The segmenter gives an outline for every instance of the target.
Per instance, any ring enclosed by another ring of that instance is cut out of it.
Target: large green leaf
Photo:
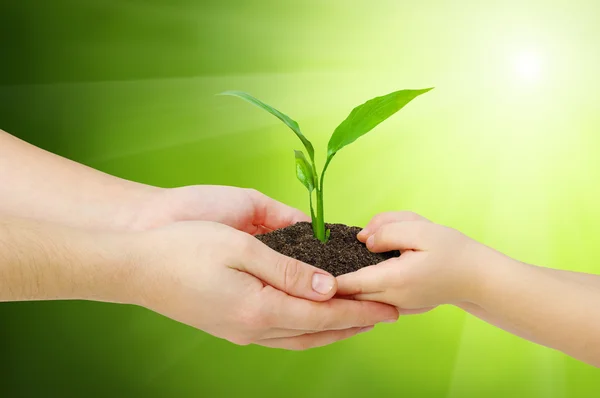
[[[311,143],[302,133],[297,122],[276,109],[266,104],[247,93],[239,91],[227,91],[220,94],[221,95],[226,95],[240,98],[266,111],[276,117],[289,127],[298,137],[302,142],[306,149],[312,161],[314,161],[314,149]]]
[[[314,175],[313,170],[311,165],[306,158],[302,151],[295,150],[296,175],[299,181],[307,188],[309,192],[313,191],[315,187],[314,180]]]
[[[401,109],[418,96],[432,90],[433,88],[419,90],[402,90],[383,96],[374,98],[359,106],[353,109],[348,118],[341,123],[336,129],[329,140],[327,157],[330,158],[341,149],[353,142]]]

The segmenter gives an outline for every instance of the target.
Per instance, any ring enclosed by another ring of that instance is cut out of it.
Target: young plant
[[[309,160],[302,151],[295,150],[296,174],[301,183],[306,187],[309,193],[309,200],[314,236],[325,244],[329,238],[330,231],[325,229],[323,194],[324,175],[332,159],[337,152],[371,130],[379,124],[397,112],[418,96],[432,90],[432,88],[417,90],[400,90],[384,96],[374,98],[353,109],[349,116],[335,129],[328,143],[326,160],[319,178],[314,157],[314,148],[310,141],[303,135],[297,122],[281,112],[246,93],[238,91],[227,91],[220,94],[238,97],[268,112],[279,119],[291,129],[302,142],[308,154]],[[316,214],[313,205],[313,194],[316,190]]]

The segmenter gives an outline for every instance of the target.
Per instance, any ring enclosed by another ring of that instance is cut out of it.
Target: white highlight
[[[542,76],[542,61],[538,54],[531,52],[523,52],[516,55],[513,60],[513,67],[516,74],[519,79],[529,82],[535,82],[539,80]]]

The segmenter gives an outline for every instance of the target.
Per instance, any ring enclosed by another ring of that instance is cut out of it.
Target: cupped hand
[[[131,245],[132,257],[136,262],[134,282],[131,295],[138,304],[169,317],[240,345],[253,343],[269,347],[292,349],[304,349],[329,344],[367,330],[378,322],[396,320],[399,314],[394,307],[378,303],[356,301],[334,298],[337,288],[335,278],[323,271],[275,252],[250,235],[221,224],[209,222],[180,222],[164,227],[137,233]]]
[[[486,248],[453,229],[436,224],[416,214],[407,212],[383,213],[373,218],[358,236],[372,252],[383,252],[391,250],[401,250],[401,256],[360,270],[356,272],[338,277],[338,294],[352,296],[356,299],[387,303],[403,309],[399,312],[423,312],[442,304],[454,304],[469,302],[479,287],[477,262],[472,257]]]
[[[134,222],[134,229],[142,230],[163,226],[171,223],[183,221],[209,221],[221,223],[250,234],[263,233],[288,226],[300,221],[310,221],[309,217],[299,210],[277,201],[253,189],[242,188],[227,186],[197,185],[175,188],[153,190],[149,199],[140,205],[136,211],[139,215]]]

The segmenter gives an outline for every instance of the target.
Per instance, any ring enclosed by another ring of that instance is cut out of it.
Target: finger
[[[411,250],[418,251],[425,250],[427,246],[431,223],[422,221],[404,221],[383,225],[366,240],[366,245],[369,250],[376,253],[398,250],[402,251]]]
[[[256,343],[256,344],[267,347],[299,351],[328,345],[354,336],[359,333],[368,331],[372,329],[372,327],[367,327],[365,328],[354,328],[336,331],[328,331],[288,338],[279,338],[262,340]]]
[[[282,338],[295,337],[303,335],[310,333],[317,333],[321,331],[317,330],[299,330],[291,329],[275,328],[268,331],[261,336],[261,340],[278,338]]]
[[[388,212],[380,213],[374,216],[365,227],[361,230],[357,236],[360,241],[364,243],[369,237],[383,225],[403,221],[429,221],[428,219],[410,211],[401,211],[399,212]]]
[[[333,297],[337,289],[336,279],[330,274],[313,266],[283,255],[269,248],[257,239],[251,238],[246,254],[238,265],[238,269],[253,275],[273,287],[292,296],[315,301],[325,301]]]
[[[422,314],[430,311],[438,307],[436,306],[427,307],[414,309],[409,309],[397,307],[396,308],[398,312],[399,316],[412,315]],[[364,300],[364,296],[356,295],[349,295],[347,296],[338,296],[341,298],[349,300],[358,300],[363,299],[362,301],[372,301],[383,302],[387,300]],[[389,322],[392,323],[394,322]]]
[[[398,319],[398,313],[395,307],[386,304],[348,300],[336,298],[320,303],[295,298],[273,291],[268,298],[269,302],[275,303],[272,308],[273,327],[289,329],[312,331],[339,330],[355,327],[364,327],[383,322],[392,322]]]
[[[306,214],[299,210],[284,204],[269,197],[256,190],[248,190],[248,194],[252,202],[254,210],[254,217],[253,224],[262,226],[268,229],[273,230],[283,228],[301,221],[308,222],[312,220]]]
[[[371,293],[359,294],[352,296],[354,300],[364,301],[369,302],[384,302],[390,300],[384,292],[377,292],[375,293]],[[435,306],[430,306],[432,307],[416,308],[397,308],[399,315],[402,316],[418,315],[426,313],[438,307]]]
[[[436,308],[437,307],[425,307],[427,308],[409,309],[398,308],[399,313],[401,316],[408,315],[416,315],[425,313],[430,311]]]
[[[387,260],[378,264],[363,268],[357,271],[339,276],[337,277],[338,285],[338,295],[345,296],[352,296],[356,300],[365,299],[359,295],[380,293],[385,291],[390,284],[390,279],[392,279],[399,264],[398,258]],[[368,301],[379,301],[377,300],[365,300]],[[379,300],[384,302],[386,300]]]
[[[352,296],[354,300],[364,301],[371,302],[384,302],[388,299],[385,293],[381,292],[374,293],[359,294]],[[417,315],[429,312],[438,307],[436,306],[430,306],[432,307],[416,308],[397,308],[399,315],[402,316]]]

